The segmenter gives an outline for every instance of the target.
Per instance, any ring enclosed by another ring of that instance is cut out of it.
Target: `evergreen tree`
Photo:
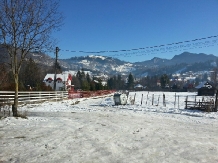
[[[81,89],[82,83],[82,75],[80,71],[81,70],[79,70],[76,75],[77,80],[78,78],[79,84],[76,86],[80,88],[78,89]]]
[[[82,77],[80,70],[79,70],[76,75],[76,76],[80,81]]]
[[[118,89],[122,90],[123,88],[124,90],[124,81],[123,81],[121,76],[120,73],[117,77],[117,81]]]
[[[102,84],[102,80],[101,79],[97,79],[97,82],[95,84],[95,89],[98,90],[103,90],[104,88]]]
[[[95,82],[93,81],[91,81],[90,86],[90,91],[95,91],[96,89]]]
[[[114,79],[113,78],[109,78],[107,81],[108,88],[110,89],[114,89]]]
[[[83,80],[82,83],[81,89],[85,91],[89,91],[90,89],[90,84],[85,80]]]
[[[118,75],[117,78],[115,74],[113,77],[112,77],[107,80],[107,85],[108,89],[116,89],[117,90],[125,88],[124,87],[124,82],[121,77],[121,75]]]
[[[74,87],[77,91],[77,89],[81,89],[81,85],[79,80],[77,76],[72,76],[72,79],[71,84],[75,86]]]
[[[119,88],[118,89],[117,76],[115,74],[113,77],[113,89],[114,89],[118,90]]]
[[[76,78],[77,84],[76,82],[77,86],[75,84],[75,88],[77,87],[79,89],[86,90],[86,91],[90,90],[91,85],[90,87],[91,79],[88,73],[86,75],[83,68],[82,71],[79,70],[76,75],[77,80]],[[78,82],[79,80],[79,84]]]
[[[132,74],[130,73],[128,77],[127,85],[127,89],[131,89],[129,90],[133,89],[134,85],[134,78]]]
[[[160,78],[161,87],[164,88],[165,88],[168,83],[169,85],[169,77],[165,74],[163,74]]]
[[[81,81],[86,80],[86,76],[84,70],[85,69],[82,69],[81,76]]]
[[[86,74],[86,79],[89,84],[91,83],[91,79],[89,73]]]

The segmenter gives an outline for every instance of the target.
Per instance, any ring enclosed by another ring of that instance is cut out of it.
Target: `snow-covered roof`
[[[64,73],[65,74],[56,74],[56,80],[58,78],[62,79],[62,81],[67,81],[68,77],[68,74]],[[47,74],[44,79],[44,81],[50,78],[50,79],[54,80],[54,76],[55,74]]]
[[[134,88],[142,88],[144,87],[140,84],[136,84],[138,85],[134,86]]]
[[[198,89],[203,87],[212,88],[212,85],[208,82],[203,82],[199,84],[199,85],[194,88],[197,88]]]
[[[206,83],[204,82],[201,83],[194,88],[200,89],[198,88],[204,87],[202,86]]]

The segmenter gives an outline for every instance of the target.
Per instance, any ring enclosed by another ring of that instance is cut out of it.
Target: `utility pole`
[[[56,46],[55,53],[56,57],[55,58],[55,69],[54,82],[54,88],[53,88],[55,92],[56,88],[56,83],[57,69],[57,65],[58,53],[60,49],[57,47]]]

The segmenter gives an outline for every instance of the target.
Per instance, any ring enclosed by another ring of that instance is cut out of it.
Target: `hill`
[[[116,58],[98,55],[91,55],[79,57],[72,57],[68,59],[57,59],[63,71],[64,70],[78,70],[83,69],[91,71],[96,74],[103,73],[109,75],[121,74],[122,75],[128,75],[131,71],[136,77],[141,77],[146,75],[150,75],[148,76],[163,74],[163,73],[170,74],[178,72],[193,71],[209,71],[213,69],[217,65],[217,61],[218,57],[211,54],[209,55],[202,53],[198,54],[186,52],[176,55],[171,59],[166,59],[155,57],[153,59],[140,62],[130,63],[131,62],[122,61]],[[54,61],[55,59],[43,53],[33,52],[28,55],[28,59],[30,57],[38,64],[45,69],[54,65]],[[7,60],[4,49],[0,49],[0,56],[2,59],[0,62],[6,62]]]

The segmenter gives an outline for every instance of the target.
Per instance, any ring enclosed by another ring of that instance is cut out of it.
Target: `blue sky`
[[[170,59],[175,55],[181,54],[182,52],[187,51],[195,53],[202,53],[218,55],[218,37],[208,38],[210,36],[218,36],[218,0],[60,0],[60,10],[65,18],[61,30],[53,35],[58,41],[57,46],[61,49],[59,58],[68,58],[76,56],[86,56],[91,54],[115,57],[127,61],[134,62],[148,60],[157,57]],[[116,52],[92,53],[82,53],[78,51],[92,52],[107,51],[120,51]],[[174,45],[166,45],[170,43],[177,43],[179,42],[184,42]],[[201,38],[207,38],[202,40],[192,41],[190,40],[199,39]],[[161,47],[156,47],[154,46],[165,45]],[[130,51],[121,51],[118,50],[132,50]],[[54,54],[49,55],[54,56]]]

